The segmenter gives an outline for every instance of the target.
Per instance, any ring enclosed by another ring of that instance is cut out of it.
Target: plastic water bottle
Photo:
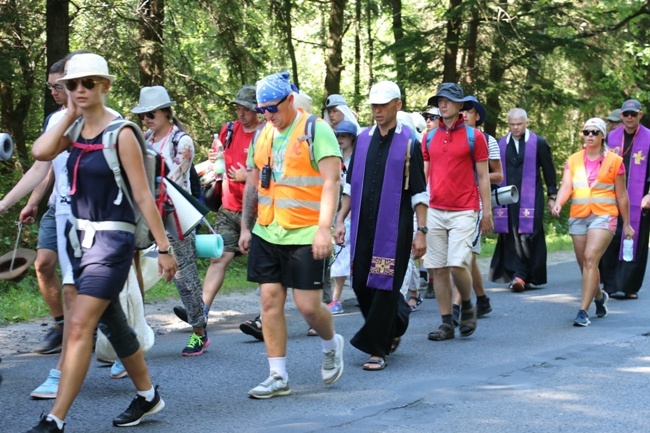
[[[629,262],[633,260],[633,239],[625,239],[623,242],[623,260],[627,262]]]
[[[226,171],[225,161],[223,152],[224,150],[223,146],[219,139],[218,134],[214,134],[214,137],[217,142],[217,146],[215,150],[218,154],[213,164],[213,170],[215,174],[219,175],[223,175]]]

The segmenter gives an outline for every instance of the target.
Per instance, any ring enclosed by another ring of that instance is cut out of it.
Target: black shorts
[[[325,260],[314,260],[311,245],[278,245],[270,243],[253,233],[248,261],[248,280],[259,284],[272,283],[281,283],[284,287],[289,288],[308,290],[319,290],[323,288],[325,265]]]

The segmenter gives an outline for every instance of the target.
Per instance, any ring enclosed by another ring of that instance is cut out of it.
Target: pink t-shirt
[[[595,160],[591,161],[585,155],[584,162],[585,166],[585,170],[587,174],[587,178],[589,187],[591,187],[597,177],[599,171],[602,164],[603,156]],[[625,168],[624,164],[621,164],[617,175],[625,174]],[[569,170],[568,161],[565,165],[564,169]]]

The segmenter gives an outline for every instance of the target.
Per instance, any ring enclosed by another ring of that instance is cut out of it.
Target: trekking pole
[[[13,271],[13,268],[17,251],[19,241],[22,228],[22,224],[19,220],[17,223],[18,229],[18,234],[16,239],[15,246],[13,252],[9,270],[10,272]]]

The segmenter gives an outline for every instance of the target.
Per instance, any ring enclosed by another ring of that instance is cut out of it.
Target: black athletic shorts
[[[248,261],[248,280],[259,284],[270,283],[281,283],[284,287],[289,288],[308,290],[318,290],[323,288],[325,265],[325,260],[314,260],[310,245],[278,245],[270,243],[253,233]]]

